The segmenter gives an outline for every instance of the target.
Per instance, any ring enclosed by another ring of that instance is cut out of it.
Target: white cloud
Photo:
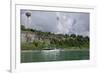
[[[25,13],[28,11],[26,10],[21,10],[21,24],[25,25],[26,27],[33,28],[39,30],[50,32],[58,33],[67,34],[65,33],[70,34],[74,33],[76,34],[85,35],[89,35],[89,13],[82,13],[66,12],[58,12],[42,11],[31,11],[31,16],[28,24],[27,21],[27,16],[26,18]]]

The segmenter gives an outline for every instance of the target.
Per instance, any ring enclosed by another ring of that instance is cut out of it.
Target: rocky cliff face
[[[38,40],[39,39],[36,33],[29,31],[21,31],[21,41],[22,43],[29,42],[33,42],[34,40]]]

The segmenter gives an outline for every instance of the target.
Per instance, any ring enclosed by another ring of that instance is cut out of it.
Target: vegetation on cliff
[[[24,50],[33,50],[40,49],[38,50],[45,49],[51,49],[55,48],[60,49],[58,48],[63,49],[89,49],[89,38],[90,37],[86,36],[85,37],[81,35],[69,34],[71,35],[67,34],[57,34],[49,32],[45,32],[33,29],[28,29],[30,28],[26,29],[25,26],[21,25],[21,31],[27,31],[32,32],[36,34],[38,35],[36,36],[40,36],[38,37],[42,39],[37,40],[33,40],[33,42],[27,42],[21,43],[21,49]]]

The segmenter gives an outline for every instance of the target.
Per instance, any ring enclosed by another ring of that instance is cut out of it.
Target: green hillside
[[[26,29],[25,26],[21,25],[21,31],[33,32],[34,33],[41,39],[37,40],[33,40],[33,42],[29,42],[21,43],[21,49],[24,50],[35,50],[40,49],[38,50],[47,49],[54,49],[55,48],[60,49],[58,48],[63,49],[89,49],[89,37],[87,36],[83,37],[82,35],[78,35],[72,34],[71,35],[67,34],[57,34],[49,32],[44,32],[39,30],[31,29]]]

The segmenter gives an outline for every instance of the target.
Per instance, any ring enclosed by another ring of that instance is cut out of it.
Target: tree
[[[67,34],[65,34],[65,37],[68,38],[70,36]]]
[[[76,38],[76,35],[75,34],[71,34],[70,37],[75,38]]]
[[[87,36],[83,38],[86,40],[89,41],[89,37]]]
[[[24,25],[21,25],[21,30],[25,30],[26,29]]]

